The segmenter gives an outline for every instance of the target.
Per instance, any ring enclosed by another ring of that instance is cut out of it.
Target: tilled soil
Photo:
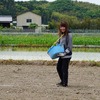
[[[87,66],[81,67],[81,65],[79,66],[70,65],[69,70],[69,86],[67,87],[58,87],[56,84],[60,81],[56,70],[56,66],[54,65],[50,66],[44,65],[22,65],[2,65],[1,63],[0,68],[0,100],[100,100],[100,67],[95,67]]]

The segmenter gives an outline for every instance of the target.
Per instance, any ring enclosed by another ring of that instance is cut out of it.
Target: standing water
[[[46,51],[0,51],[0,60],[10,60],[8,59],[17,60],[52,60],[49,56]],[[72,60],[76,60],[83,61],[81,60],[88,61],[100,61],[100,53],[92,52],[73,52],[72,59]]]

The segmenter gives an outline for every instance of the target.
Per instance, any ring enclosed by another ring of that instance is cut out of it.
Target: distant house
[[[12,16],[2,15],[0,15],[0,26],[9,28],[11,23],[12,23]]]
[[[41,16],[38,15],[31,12],[27,12],[25,13],[24,13],[20,15],[17,16],[17,27],[23,28],[25,30],[29,29],[29,25],[32,23],[35,23],[40,27],[36,28],[35,32],[41,32]]]

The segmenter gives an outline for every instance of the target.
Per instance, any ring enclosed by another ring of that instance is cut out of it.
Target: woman
[[[63,53],[59,53],[58,55],[59,57],[57,65],[57,71],[59,76],[61,80],[61,82],[56,85],[59,85],[64,87],[68,86],[68,73],[69,63],[72,56],[72,36],[70,32],[69,31],[67,22],[61,22],[59,28],[59,38],[62,34],[64,36],[60,39],[58,43],[64,46],[64,48],[65,52]]]

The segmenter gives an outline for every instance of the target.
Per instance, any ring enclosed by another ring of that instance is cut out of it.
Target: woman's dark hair
[[[62,34],[61,29],[60,31],[60,27],[65,27],[65,30],[64,35],[68,35],[68,23],[65,21],[64,21],[60,23],[59,28],[59,32],[58,33],[60,37]]]

